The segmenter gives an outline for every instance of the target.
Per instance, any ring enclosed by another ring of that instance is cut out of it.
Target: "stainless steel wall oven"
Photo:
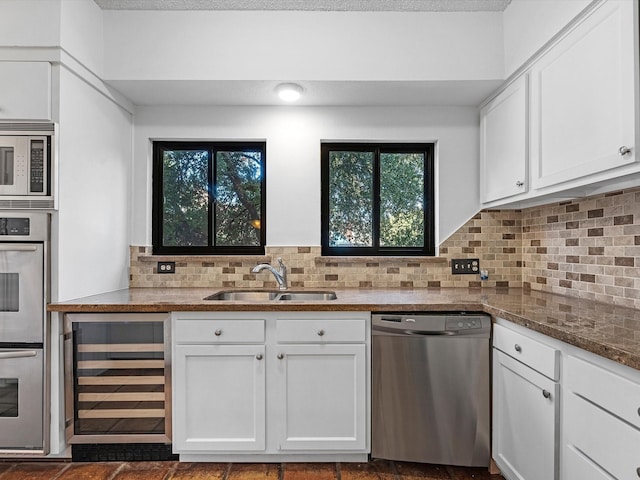
[[[13,212],[0,212],[0,456],[40,456],[48,453],[49,399],[48,376],[48,323],[46,319],[46,305],[49,295],[48,267],[49,263],[49,214],[12,211]]]

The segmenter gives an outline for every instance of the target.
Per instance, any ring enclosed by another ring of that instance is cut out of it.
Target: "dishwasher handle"
[[[378,332],[402,335],[427,336],[449,336],[456,335],[456,331],[446,330],[415,330],[404,328],[393,328],[376,325],[377,326],[372,327],[372,332]]]

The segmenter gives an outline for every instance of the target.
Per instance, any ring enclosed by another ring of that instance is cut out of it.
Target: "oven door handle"
[[[0,360],[5,359],[20,358],[29,357],[33,357],[37,355],[37,352],[34,350],[24,350],[20,351],[0,352]]]
[[[35,245],[25,245],[5,244],[0,244],[0,251],[16,251],[25,252],[36,251],[38,247]]]

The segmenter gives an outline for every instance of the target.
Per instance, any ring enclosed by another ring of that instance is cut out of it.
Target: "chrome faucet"
[[[264,263],[256,265],[252,270],[252,273],[257,273],[265,269],[271,272],[274,276],[279,287],[279,290],[288,290],[287,279],[287,268],[284,264],[281,258],[277,258],[279,265],[280,269],[276,270],[272,265]]]

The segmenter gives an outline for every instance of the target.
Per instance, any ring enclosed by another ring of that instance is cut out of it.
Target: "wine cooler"
[[[66,314],[64,323],[65,333],[65,384],[66,436],[69,444],[171,443],[171,400],[169,314],[117,313],[96,313],[92,314]]]

